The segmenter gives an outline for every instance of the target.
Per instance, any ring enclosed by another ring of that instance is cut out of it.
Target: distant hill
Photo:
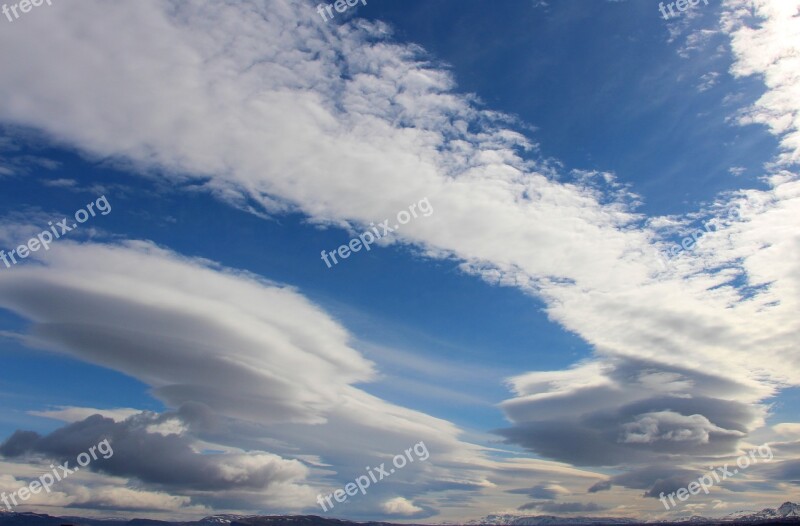
[[[607,526],[616,526],[644,524],[668,525],[672,524],[684,526],[688,523],[694,525],[705,525],[732,524],[744,526],[752,524],[765,525],[800,525],[800,505],[790,502],[786,502],[776,509],[766,508],[760,511],[741,511],[719,518],[711,518],[700,516],[694,516],[673,521],[644,522],[626,518],[580,517],[561,517],[549,515],[542,515],[532,516],[507,514],[501,515],[490,515],[481,519],[469,521],[468,526],[537,526],[541,525],[560,526],[584,526],[588,525]]]
[[[473,526],[627,526],[650,525],[667,526],[672,524],[682,526],[689,524],[698,526],[725,525],[747,526],[752,525],[775,526],[800,526],[800,505],[787,502],[776,508],[766,508],[760,511],[741,511],[719,518],[708,518],[700,516],[694,516],[674,521],[642,522],[627,518],[588,517],[562,517],[547,515],[532,516],[516,515],[491,515],[484,518],[467,522]],[[280,516],[218,515],[206,517],[198,521],[182,522],[119,518],[97,519],[67,516],[61,517],[31,513],[0,512],[0,526],[204,526],[410,526],[393,524],[386,522],[363,522],[326,518],[312,515]]]

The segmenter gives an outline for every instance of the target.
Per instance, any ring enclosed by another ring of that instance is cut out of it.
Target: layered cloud
[[[505,412],[519,427],[502,431],[505,435],[547,456],[583,465],[610,465],[651,461],[661,453],[667,458],[677,455],[716,454],[731,453],[746,430],[762,426],[766,410],[753,405],[754,389],[731,380],[686,368],[670,367],[654,362],[630,359],[620,359],[601,363],[591,362],[561,373],[530,373],[511,380],[517,397],[504,403]]]
[[[481,448],[459,440],[460,430],[452,423],[378,399],[352,385],[372,378],[374,366],[351,347],[346,330],[295,290],[198,260],[187,259],[143,241],[111,245],[61,242],[34,263],[0,275],[0,304],[31,321],[29,333],[22,337],[29,346],[64,354],[136,377],[151,387],[153,395],[175,410],[159,414],[114,410],[97,412],[87,408],[64,408],[39,414],[71,423],[47,436],[20,430],[0,446],[0,453],[9,459],[51,458],[67,460],[106,437],[114,446],[115,456],[90,468],[106,475],[136,480],[153,489],[192,499],[191,504],[218,508],[223,495],[246,509],[259,510],[266,502],[285,510],[313,509],[317,491],[363,471],[365,464],[376,466],[423,439],[435,460],[405,470],[370,491],[376,495],[389,495],[401,486],[405,496],[460,490],[477,492],[492,485],[486,479],[495,468]],[[379,500],[363,500],[364,512],[382,510]],[[434,512],[429,505],[413,513],[428,516]]]

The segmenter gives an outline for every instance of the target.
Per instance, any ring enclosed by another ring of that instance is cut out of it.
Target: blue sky
[[[316,496],[330,494],[373,466],[424,440],[431,457],[326,512],[328,516],[399,521],[457,521],[495,514],[565,513],[660,518],[775,506],[794,495],[800,471],[798,268],[800,124],[793,37],[800,36],[800,3],[712,0],[666,22],[651,1],[366,2],[324,23],[311,3],[282,0],[181,5],[163,1],[106,3],[98,0],[76,6],[44,5],[0,27],[3,74],[0,89],[0,245],[7,253],[59,220],[105,196],[112,212],[97,216],[16,266],[0,266],[0,464],[0,491],[13,492],[50,461],[69,459],[105,438],[118,445],[115,456],[20,508],[47,513],[189,518],[219,513],[321,513]],[[768,442],[776,457],[666,513],[657,494],[682,488],[706,469]],[[424,199],[434,211],[404,224],[390,239],[328,268],[319,256]],[[657,256],[711,220],[715,229],[665,263]]]

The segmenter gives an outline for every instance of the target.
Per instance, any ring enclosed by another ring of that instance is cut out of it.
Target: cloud
[[[110,510],[134,511],[138,513],[167,512],[172,516],[176,514],[207,515],[211,510],[202,506],[192,504],[190,497],[133,488],[127,488],[121,485],[124,481],[103,476],[101,484],[96,475],[83,472],[73,474],[54,485],[49,493],[43,492],[32,494],[25,503],[26,509],[41,513],[51,513],[54,508],[62,507],[74,513],[79,509],[83,513],[99,510],[106,513]],[[3,463],[4,474],[0,476],[0,491],[9,494],[25,486],[43,472],[47,471],[46,465],[37,468],[36,472],[12,475],[8,471],[20,467],[18,464]]]
[[[29,313],[37,311],[51,321],[34,326],[37,340],[100,365],[126,372],[153,386],[155,395],[176,408],[186,402],[199,402],[230,415],[282,422],[319,422],[348,383],[372,378],[372,365],[347,345],[347,333],[303,297],[289,289],[188,264],[151,245],[133,243],[127,247],[65,247],[65,252],[50,250],[71,278],[62,280],[42,275],[50,287],[51,307],[43,305],[43,290],[34,283],[42,269],[29,268],[0,279],[4,306]],[[113,269],[94,286],[89,283],[87,272],[98,264],[81,265],[83,261],[106,258]],[[190,280],[207,280],[205,299],[191,306]],[[147,293],[135,294],[133,290],[142,287],[162,298],[156,305]],[[229,382],[239,385],[235,395],[220,386]],[[313,334],[304,330],[306,322],[316,325]],[[236,354],[218,352],[220,348],[236,348]],[[269,403],[272,411],[265,415],[261,403]],[[70,313],[77,300],[84,306]],[[192,273],[179,280],[180,272]],[[126,278],[123,274],[129,270],[134,273]],[[126,254],[134,258],[125,263]]]
[[[423,509],[415,505],[410,501],[402,497],[398,497],[385,501],[382,505],[382,509],[389,515],[411,516],[423,511]]]
[[[750,351],[772,333],[760,364],[763,376],[795,383],[800,365],[789,350],[797,328],[791,317],[797,302],[793,291],[798,278],[788,263],[797,250],[792,241],[798,206],[795,177],[787,173],[772,177],[769,189],[721,199],[720,208],[742,200],[767,202],[751,219],[730,221],[703,238],[702,247],[681,254],[666,268],[659,263],[660,233],[641,226],[643,217],[632,208],[636,198],[610,180],[563,173],[533,155],[536,146],[508,126],[509,118],[477,108],[472,97],[456,93],[450,74],[421,61],[418,48],[392,43],[383,24],[359,21],[334,28],[326,26],[291,3],[275,0],[263,4],[241,3],[210,7],[201,3],[184,4],[169,10],[154,2],[107,5],[89,2],[67,9],[55,6],[20,29],[12,25],[0,37],[0,43],[26,50],[26,60],[3,62],[0,119],[37,128],[92,155],[127,159],[134,169],[159,173],[180,185],[199,185],[230,203],[259,214],[298,210],[312,222],[355,228],[392,214],[425,195],[436,208],[436,216],[409,225],[395,241],[415,245],[428,257],[453,257],[463,262],[461,268],[494,283],[516,286],[545,300],[549,317],[605,354],[632,356],[703,370],[723,363],[721,373],[739,379],[751,378]],[[742,298],[740,282],[764,285],[754,297]],[[65,80],[59,90],[40,80],[54,75]],[[123,82],[135,98],[116,89]],[[102,30],[89,22],[103,16]],[[116,59],[124,51],[128,59],[124,65]],[[132,51],[129,41],[143,42]]]
[[[715,86],[718,82],[719,72],[710,72],[701,76],[701,83],[697,86],[698,92],[703,92],[708,90]]]
[[[557,498],[561,495],[570,494],[569,490],[560,485],[550,483],[552,484],[539,484],[530,488],[526,488],[510,490],[507,493],[518,494],[523,494],[535,499],[552,500]]]
[[[116,422],[120,422],[134,415],[141,413],[141,410],[129,408],[101,409],[83,407],[65,406],[60,406],[56,409],[41,411],[28,411],[31,415],[58,420],[71,423],[83,420],[93,415],[98,414],[104,417],[112,419]]]
[[[214,455],[199,454],[193,449],[191,441],[175,434],[167,435],[151,432],[149,427],[163,418],[144,414],[119,422],[97,415],[61,428],[46,436],[40,436],[36,433],[17,431],[0,446],[0,454],[10,458],[34,454],[47,455],[60,461],[73,461],[81,453],[104,440],[109,440],[114,452],[107,458],[103,456],[90,464],[91,469],[117,476],[131,477],[166,488],[191,489],[209,491],[236,489],[264,489],[274,482],[286,482],[304,478],[308,469],[297,461],[284,459],[264,452]]]
[[[563,502],[556,503],[554,502],[529,502],[517,508],[522,511],[536,509],[536,510],[551,513],[566,513],[602,511],[608,509],[595,503]]]
[[[800,423],[782,423],[773,426],[772,429],[779,435],[791,437],[796,438],[800,438]]]
[[[610,479],[605,481],[601,481],[594,484],[588,489],[588,493],[595,493],[601,491],[607,491],[611,489],[612,485]]]
[[[800,31],[800,19],[797,15],[800,3],[795,0],[780,2],[771,2],[767,0],[727,0],[721,23],[723,31],[730,36],[734,62],[731,67],[731,73],[737,77],[757,75],[762,77],[768,89],[754,104],[741,114],[739,120],[741,124],[759,123],[767,126],[771,133],[779,137],[784,151],[778,161],[784,165],[800,163],[800,98],[797,87],[800,82],[800,61],[794,44]]]
[[[12,126],[0,125],[0,132],[2,136],[0,140],[0,177],[11,176],[17,177],[29,174],[36,170],[54,170],[60,167],[61,163],[41,156],[21,153],[23,149],[30,150],[37,150],[41,146],[33,137],[37,134],[32,134]]]
[[[461,269],[494,284],[514,286],[544,300],[549,318],[596,349],[595,358],[570,370],[519,375],[510,381],[515,396],[501,406],[512,422],[504,437],[546,457],[583,465],[643,465],[673,456],[686,463],[695,455],[729,454],[743,435],[763,425],[767,400],[783,387],[800,384],[800,360],[796,352],[800,280],[800,184],[786,164],[798,158],[796,56],[790,46],[797,21],[787,4],[756,2],[760,25],[752,28],[743,0],[725,2],[722,28],[732,37],[735,76],[762,75],[768,91],[739,121],[765,123],[780,139],[785,153],[760,190],[745,189],[721,197],[697,215],[714,221],[718,228],[664,265],[657,252],[667,247],[657,226],[675,222],[636,213],[637,198],[607,175],[566,172],[536,156],[536,145],[510,127],[511,118],[479,108],[473,96],[457,93],[453,76],[431,64],[416,46],[393,43],[385,24],[361,21],[330,28],[307,14],[306,5],[286,1],[166,4],[155,2],[87,2],[53,7],[0,32],[0,47],[24,50],[24,57],[0,56],[0,120],[33,128],[92,157],[116,159],[134,171],[169,179],[176,187],[202,188],[229,203],[262,216],[298,210],[312,223],[354,229],[392,214],[424,196],[436,207],[436,216],[407,225],[395,242],[414,245],[424,257],[458,259]],[[422,439],[440,445],[440,459],[454,464],[477,449],[460,442],[454,425],[380,400],[352,386],[373,379],[373,366],[348,345],[346,331],[296,292],[235,271],[216,271],[143,242],[120,247],[68,248],[52,260],[64,276],[18,268],[13,282],[0,276],[4,306],[34,321],[31,340],[39,346],[128,373],[150,385],[154,395],[174,409],[193,403],[235,419],[246,441],[269,435],[272,447],[285,451],[297,444],[344,469],[362,469],[361,454],[375,459]],[[457,477],[478,486],[486,482],[485,470],[471,469]],[[307,433],[310,425],[326,435],[326,444]],[[418,492],[437,487],[431,475]],[[727,214],[746,208],[748,217]]]
[[[175,435],[181,435],[185,433],[188,428],[186,424],[177,418],[171,418],[155,424],[149,425],[146,429],[148,433],[153,433],[160,434],[164,436]]]
[[[623,465],[650,464],[658,457],[688,460],[696,455],[725,454],[733,452],[739,439],[745,436],[746,430],[763,425],[767,407],[729,399],[732,395],[759,398],[758,387],[686,368],[665,366],[656,362],[633,359],[586,362],[567,371],[529,373],[509,380],[517,396],[503,403],[502,407],[515,426],[499,431],[507,439],[548,457],[580,465]]]
[[[696,442],[703,444],[708,444],[713,434],[725,436],[742,437],[746,434],[740,431],[723,429],[713,424],[703,415],[695,414],[686,416],[672,411],[659,411],[640,414],[635,417],[635,421],[623,424],[623,435],[620,440],[627,443],[646,443],[651,444],[657,441]]]
[[[348,332],[319,308],[292,289],[201,260],[187,259],[143,241],[117,244],[76,243],[65,240],[45,253],[35,253],[39,263],[16,268],[14,273],[0,273],[0,304],[31,321],[30,332],[21,339],[29,346],[61,353],[136,377],[151,387],[153,394],[173,410],[160,415],[137,414],[119,422],[120,410],[75,421],[92,409],[64,408],[40,413],[73,423],[47,436],[19,430],[2,446],[3,455],[23,460],[34,454],[58,454],[68,460],[105,437],[113,439],[114,457],[95,467],[105,474],[138,480],[156,489],[191,495],[193,502],[210,506],[227,491],[242,505],[258,509],[265,502],[292,502],[293,509],[313,508],[315,495],[308,484],[312,482],[320,489],[339,485],[367,465],[376,466],[423,439],[429,449],[432,462],[418,463],[370,491],[380,498],[404,486],[406,496],[459,489],[477,491],[490,486],[486,479],[494,468],[482,448],[460,440],[461,430],[449,422],[381,400],[351,385],[374,377],[374,366],[350,346]],[[363,508],[379,509],[375,501],[364,501]],[[221,449],[219,456],[196,452]]]
[[[632,489],[646,490],[643,496],[657,498],[661,492],[668,493],[673,493],[682,487],[686,487],[690,481],[697,479],[700,473],[672,465],[653,465],[632,470],[612,477],[609,481],[612,485],[617,485]]]
[[[138,491],[134,489],[121,487],[96,487],[86,494],[78,491],[78,498],[70,505],[86,509],[104,509],[138,511],[150,511],[157,510],[170,511],[186,507],[190,504],[191,500],[187,497],[175,496],[160,492],[154,492]]]

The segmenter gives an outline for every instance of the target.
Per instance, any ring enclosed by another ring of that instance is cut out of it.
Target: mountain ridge
[[[53,516],[28,512],[12,512],[0,511],[0,526],[208,526],[433,526],[421,523],[414,525],[375,521],[357,521],[322,517],[314,515],[243,515],[229,514],[211,515],[195,521],[173,521],[135,518],[88,518],[72,516]],[[589,525],[608,526],[667,525],[671,524],[684,525],[688,523],[700,525],[719,525],[723,524],[746,525],[752,524],[767,525],[800,525],[800,504],[786,502],[777,508],[765,508],[759,511],[742,510],[717,518],[694,516],[674,520],[648,521],[630,518],[612,517],[562,517],[551,515],[526,515],[496,514],[465,522],[463,526],[585,526]]]
[[[695,515],[690,517],[660,521],[645,521],[638,519],[616,517],[561,517],[550,515],[525,515],[501,514],[489,515],[480,519],[468,521],[465,526],[527,526],[550,525],[560,526],[601,525],[607,526],[643,524],[749,524],[789,524],[800,523],[800,505],[787,501],[777,508],[765,508],[758,512],[748,510],[740,511],[721,517],[707,517]]]

